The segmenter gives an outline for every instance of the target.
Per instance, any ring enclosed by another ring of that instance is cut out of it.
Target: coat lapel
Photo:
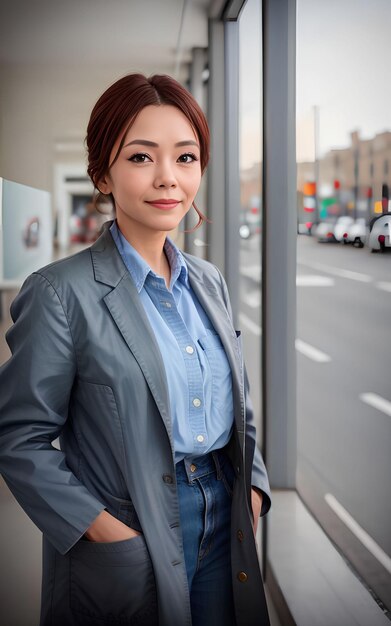
[[[104,231],[91,248],[91,252],[95,278],[99,282],[114,287],[103,298],[112,317],[133,355],[140,367],[165,424],[171,442],[172,450],[174,450],[172,434],[168,388],[164,365],[154,333],[146,315],[135,285],[124,264],[109,230],[111,221],[104,224]]]

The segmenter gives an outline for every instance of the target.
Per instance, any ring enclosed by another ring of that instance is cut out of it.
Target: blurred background
[[[244,349],[258,431],[274,490],[273,509],[258,538],[273,624],[342,626],[388,624],[391,608],[391,334],[391,121],[390,40],[391,4],[389,0],[252,0],[245,2],[210,0],[69,0],[63,3],[51,0],[3,0],[0,6],[0,364],[10,357],[4,334],[11,324],[8,308],[26,276],[39,267],[93,243],[104,221],[111,218],[111,206],[94,207],[94,189],[86,174],[84,138],[90,112],[99,95],[118,78],[130,72],[169,73],[190,89],[208,116],[212,134],[211,163],[198,195],[198,206],[213,222],[185,237],[182,226],[174,236],[180,246],[217,264],[227,277],[238,328],[242,329]],[[41,535],[21,510],[0,477],[0,623],[5,626],[31,626],[38,624],[41,556]],[[281,125],[293,140],[280,147],[280,162],[272,161],[265,150],[274,150],[273,134],[265,141],[269,91],[280,80],[283,92]],[[285,199],[284,159],[295,182],[286,201],[272,209],[266,202],[269,177]],[[266,321],[269,284],[280,292],[274,315],[281,330],[273,336]],[[273,37],[293,43],[283,60],[271,55]],[[273,471],[273,461],[285,465],[285,452],[293,461],[283,480]],[[281,369],[267,379],[265,353],[274,356]],[[270,407],[273,394],[285,397],[284,416]],[[294,272],[294,296],[283,280]],[[275,440],[288,442],[281,450],[273,438],[275,424],[281,425]],[[289,361],[289,341],[296,353]]]

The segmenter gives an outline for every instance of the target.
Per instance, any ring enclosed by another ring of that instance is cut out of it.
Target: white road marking
[[[333,287],[334,283],[333,279],[326,276],[296,276],[296,285],[300,286],[313,287]],[[257,309],[261,304],[261,293],[259,289],[250,292],[243,296],[242,301],[246,304],[253,309]]]
[[[385,399],[376,393],[368,392],[369,393],[364,393],[359,396],[362,401],[367,404],[391,417],[391,402]]]
[[[303,265],[340,277],[358,281],[361,282],[369,283],[373,281],[373,278],[369,275],[328,265],[316,262],[310,263],[299,263]]]
[[[254,322],[248,317],[244,314],[243,313],[239,313],[239,318],[242,324],[248,328],[252,333],[258,336],[260,336],[262,333],[261,327]]]
[[[252,291],[247,294],[242,298],[243,302],[252,308],[258,308],[260,305],[261,300],[261,296],[260,291]]]
[[[376,283],[376,287],[382,290],[389,292],[391,292],[391,283],[389,282],[385,282],[381,281]]]
[[[296,280],[296,286],[334,286],[335,282],[332,278],[318,275],[297,275]],[[252,265],[254,266],[242,267],[240,273],[243,277],[249,278],[257,282],[261,282],[261,269],[259,265]]]
[[[331,287],[335,285],[334,279],[326,276],[314,275],[296,275],[296,286],[305,287],[309,286],[314,287]]]
[[[358,524],[350,514],[337,500],[332,494],[326,493],[324,497],[327,503],[341,520],[371,553],[384,567],[391,574],[391,559],[366,531]]]
[[[320,363],[331,362],[331,357],[325,353],[318,349],[299,339],[296,339],[295,344],[296,350],[316,362]]]
[[[259,265],[252,265],[254,266],[241,267],[240,272],[241,275],[259,282],[261,277],[261,266]]]
[[[299,339],[295,339],[295,344],[296,350],[300,352],[304,355],[318,363],[331,362],[331,357],[323,352]],[[248,330],[257,336],[261,336],[262,330],[260,326],[252,321],[249,317],[242,313],[239,313],[239,319],[242,324],[248,328]]]

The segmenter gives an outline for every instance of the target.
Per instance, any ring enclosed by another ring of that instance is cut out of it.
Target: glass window
[[[240,118],[240,190],[241,194],[239,232],[240,252],[240,302],[239,323],[242,330],[244,350],[251,390],[251,395],[258,427],[258,439],[261,434],[261,312],[261,190],[262,146],[261,123],[262,110],[261,101],[261,40],[261,0],[248,0],[240,16],[239,28],[240,76],[239,104]]]
[[[391,86],[389,76],[391,5],[388,0],[323,2],[319,0],[298,0],[297,58],[298,262],[297,268],[298,430],[298,463],[297,486],[300,494],[328,533],[376,595],[386,603],[385,593],[391,574],[391,503],[388,495],[391,470],[391,393],[390,378],[391,364],[390,337],[391,285],[390,277],[391,247],[389,188],[391,177],[388,166],[391,156]]]

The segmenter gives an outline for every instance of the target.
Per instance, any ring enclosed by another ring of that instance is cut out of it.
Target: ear
[[[112,190],[111,180],[110,180],[109,176],[106,176],[98,182],[96,186],[99,191],[104,194],[110,194]]]

